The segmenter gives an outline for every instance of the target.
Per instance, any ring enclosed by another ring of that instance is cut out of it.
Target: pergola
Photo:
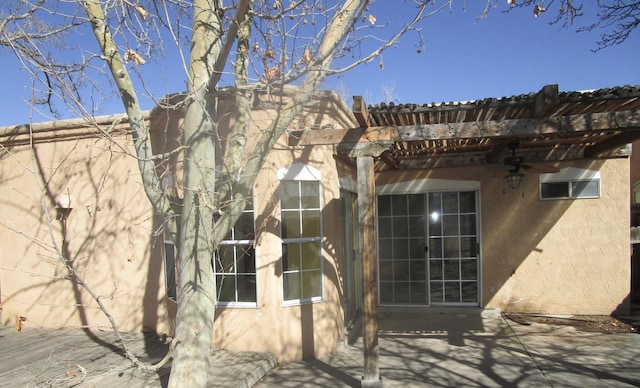
[[[377,274],[376,262],[377,252],[375,222],[375,173],[386,170],[421,169],[491,165],[501,163],[513,141],[517,141],[519,153],[531,164],[586,158],[607,158],[629,156],[631,151],[627,145],[640,138],[640,86],[628,86],[581,92],[558,92],[558,85],[549,85],[542,88],[538,93],[465,102],[418,105],[412,104],[385,104],[367,108],[361,97],[354,97],[353,112],[359,128],[297,131],[290,133],[289,144],[295,146],[334,145],[336,155],[357,168],[357,186],[359,222],[359,243],[363,266],[363,321],[364,365],[363,386],[381,386],[378,361]]]

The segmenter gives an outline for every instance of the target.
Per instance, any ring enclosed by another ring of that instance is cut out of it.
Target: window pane
[[[458,221],[458,215],[443,215],[443,235],[448,236],[456,236],[459,234]]]
[[[445,282],[445,302],[460,302],[460,284],[457,282]]]
[[[474,213],[470,215],[460,215],[460,235],[476,235],[476,218]]]
[[[301,214],[302,218],[302,237],[317,237],[321,236],[320,219],[320,214],[321,214],[319,210],[312,210],[308,211],[304,209]]]
[[[597,180],[593,180],[589,181],[578,181],[572,182],[572,196],[576,198],[592,197],[599,197],[599,193],[598,182]]]
[[[299,209],[299,185],[297,181],[281,181],[280,184],[281,209]]]
[[[458,280],[460,277],[460,270],[459,261],[457,260],[444,260],[444,279],[447,280]]]
[[[405,260],[397,261],[398,260],[394,261],[394,275],[393,277],[395,281],[408,281],[409,279],[409,261]]]
[[[301,236],[300,213],[297,211],[281,211],[282,233],[282,239],[298,238]]]
[[[444,257],[443,252],[442,239],[440,238],[431,238],[429,241],[429,256],[432,258],[439,258]]]
[[[393,261],[387,260],[381,260],[380,263],[380,280],[383,281],[389,281],[393,280]]]
[[[301,191],[301,209],[320,209],[319,183],[316,181],[300,181]]]
[[[392,198],[392,208],[393,214],[394,216],[401,215],[406,215],[407,213],[407,197],[404,195],[393,195]]]
[[[303,286],[304,294],[303,292],[302,298],[321,297],[321,270],[314,270],[312,271],[306,271],[302,272]]]
[[[410,264],[410,279],[413,281],[422,281],[426,280],[426,262],[424,261],[411,261]]]
[[[292,273],[287,273],[283,274],[283,286],[284,300],[294,300],[301,299],[302,295],[301,291],[301,287],[300,280],[301,282],[301,277],[299,272]]]
[[[281,212],[282,233],[283,245],[282,267],[283,271],[283,294],[285,300],[297,300],[322,296],[322,261],[321,242],[308,240],[318,240],[322,238],[320,200],[320,186],[318,181],[292,181],[282,183],[283,190]]]
[[[380,285],[380,301],[382,304],[386,304],[393,303],[393,283],[389,282],[381,282]]]
[[[408,204],[410,211],[411,214],[424,214],[425,212],[425,198],[423,194],[415,194],[413,195],[408,195]]]
[[[399,282],[401,283],[396,282],[394,285],[394,302],[399,303],[410,303],[411,299],[410,288],[410,283],[406,282]]]
[[[436,213],[440,214],[442,209],[441,210],[442,198],[442,193],[429,193],[429,213],[431,214]]]
[[[394,240],[393,241],[393,259],[396,260],[404,260],[408,259],[408,244],[409,240],[407,239],[396,239]]]
[[[444,258],[460,258],[459,241],[459,237],[449,237],[443,239],[444,245]]]
[[[460,257],[477,257],[477,245],[475,237],[460,237]]]
[[[477,283],[475,282],[465,282],[463,283],[462,284],[462,302],[472,302],[474,303],[478,301],[478,296]]]
[[[253,245],[236,245],[236,273],[255,274],[255,253]]]
[[[321,265],[321,251],[320,242],[311,242],[307,243],[301,243],[302,251],[302,269],[320,269]]]
[[[252,240],[254,237],[254,229],[253,212],[244,212],[240,217],[234,228],[234,236],[235,240]]]
[[[283,271],[288,271],[299,270],[301,265],[301,259],[300,244],[292,243],[288,244],[283,244]]]
[[[237,279],[238,291],[238,302],[257,302],[256,293],[256,279],[255,275],[240,275],[235,279]]]
[[[177,295],[175,263],[175,249],[174,244],[169,242],[164,242],[165,264],[165,282],[166,294],[169,299],[176,300]]]
[[[236,224],[221,243],[218,249],[213,256],[212,260],[216,277],[218,296],[218,302],[225,304],[230,304],[240,302],[256,303],[255,264],[255,252],[253,243],[254,235],[254,227],[252,198],[247,198],[246,208],[240,216]],[[241,244],[236,242],[239,240],[246,241]]]
[[[427,295],[426,288],[426,282],[410,282],[411,292],[411,303],[418,304],[424,304],[427,302],[426,293]]]
[[[409,259],[416,259],[421,260],[425,258],[425,242],[424,238],[414,239],[409,239]]]
[[[379,196],[378,199],[378,215],[381,216],[391,216],[391,197],[389,196]]]
[[[443,213],[453,214],[454,213],[458,213],[458,192],[448,192],[446,193],[442,193],[442,209]]]
[[[430,280],[442,280],[443,278],[443,265],[442,260],[431,260],[430,263]]]
[[[412,237],[423,237],[425,234],[425,219],[423,214],[422,216],[416,217],[410,217],[409,220],[409,231],[410,229],[409,235]]]
[[[459,192],[460,208],[460,213],[475,213],[475,192]]]
[[[234,264],[234,246],[228,245],[221,245],[218,250],[217,255],[215,255],[216,260],[214,264],[215,272],[220,272],[231,273],[235,271]]]
[[[442,234],[442,216],[440,212],[438,211],[439,212],[434,212],[430,213],[429,218],[429,235],[432,236],[441,236]]]
[[[235,275],[217,275],[216,278],[216,283],[218,290],[218,301],[229,302],[236,302],[235,285]]]
[[[396,237],[408,237],[408,218],[406,217],[395,217],[392,219],[393,229],[393,236]]]
[[[390,217],[386,217],[384,218],[379,218],[378,227],[378,231],[379,237],[392,237],[392,224],[391,219]]]
[[[441,282],[431,282],[430,284],[430,288],[431,302],[434,303],[442,303],[444,298],[443,283]]]
[[[554,182],[552,183],[542,183],[540,188],[541,192],[541,198],[569,198],[569,189],[568,182]]]
[[[379,259],[382,260],[391,260],[392,258],[392,246],[393,248],[392,240],[388,239],[380,239],[379,244]]]
[[[468,260],[461,260],[461,280],[477,280],[477,260],[473,259]]]

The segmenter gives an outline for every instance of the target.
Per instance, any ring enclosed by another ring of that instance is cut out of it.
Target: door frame
[[[397,305],[380,303],[380,275],[379,270],[377,281],[378,305],[386,307],[401,307],[416,308],[445,307],[449,306],[462,307],[477,307],[482,306],[483,302],[483,275],[482,250],[481,193],[479,181],[448,180],[440,179],[421,179],[403,182],[391,183],[376,186],[376,234],[378,230],[378,196],[383,195],[394,195],[423,194],[427,195],[431,192],[451,192],[476,191],[476,225],[478,272],[478,299],[477,303],[441,303],[433,304],[430,300],[430,282],[427,278],[428,283],[427,287],[428,299],[427,304],[399,304]],[[376,264],[379,268],[380,259],[376,251]],[[378,234],[375,239],[379,239]],[[429,254],[426,259],[429,260]]]

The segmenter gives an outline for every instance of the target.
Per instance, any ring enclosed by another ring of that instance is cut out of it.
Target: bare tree
[[[216,302],[216,288],[211,259],[220,242],[238,219],[251,192],[253,181],[267,153],[292,122],[327,76],[340,73],[372,60],[397,43],[400,37],[413,30],[420,41],[418,22],[452,4],[448,0],[439,5],[425,0],[410,2],[412,13],[405,23],[394,28],[377,26],[375,15],[368,12],[369,0],[349,0],[336,4],[320,0],[269,1],[261,0],[194,0],[138,1],[120,0],[107,2],[96,0],[77,1],[13,0],[6,5],[10,12],[0,18],[0,45],[14,53],[38,83],[36,103],[46,106],[54,115],[60,104],[92,122],[94,90],[108,82],[114,85],[122,101],[132,131],[135,151],[146,194],[180,248],[178,307],[174,359],[170,386],[205,386],[210,368],[210,351]],[[185,113],[181,146],[184,150],[183,179],[184,200],[179,218],[163,191],[143,114],[137,92],[146,93],[145,80],[138,68],[153,54],[164,51],[165,40],[176,45],[186,72],[187,90],[181,106]],[[247,139],[251,116],[251,92],[258,87],[278,91],[288,84],[298,85],[296,93],[284,103],[279,114],[251,148]],[[232,87],[236,97],[235,126],[224,142],[218,134],[217,99],[223,85]],[[68,50],[73,43],[73,33],[88,26],[92,29],[99,48],[78,47],[79,56],[73,58]],[[219,158],[222,162],[222,170],[215,168]],[[357,51],[359,55],[345,55]]]
[[[588,25],[576,28],[578,32],[602,30],[600,38],[596,43],[597,47],[594,51],[620,44],[627,40],[640,23],[640,1],[634,0],[597,0],[598,13],[595,15],[596,21]],[[506,0],[514,8],[530,8],[534,16],[538,17],[547,12],[555,15],[549,23],[554,25],[558,24],[565,28],[573,26],[584,14],[583,1],[577,0],[552,0],[547,2],[538,0]],[[487,16],[492,5],[488,3],[482,15]]]
[[[418,22],[452,5],[454,1],[411,0],[402,3],[412,13],[398,26],[380,25],[368,8],[373,1],[355,0],[332,2],[321,0],[111,0],[58,1],[46,0],[7,0],[3,6],[7,13],[0,14],[0,46],[17,56],[37,84],[34,106],[45,106],[54,116],[61,105],[94,125],[93,114],[98,108],[96,93],[110,83],[122,101],[133,135],[135,154],[147,197],[155,210],[165,221],[165,227],[179,247],[179,288],[174,360],[170,386],[205,386],[211,365],[210,352],[217,294],[211,258],[226,234],[239,218],[251,193],[254,178],[261,167],[268,152],[328,76],[344,72],[379,57],[382,52],[396,45],[402,36],[411,33],[419,48],[423,43]],[[157,168],[159,155],[154,155],[138,95],[148,94],[147,79],[139,69],[149,60],[164,52],[172,44],[186,74],[186,94],[178,105],[185,113],[182,137],[184,202],[179,215],[164,194]],[[247,137],[251,118],[251,92],[259,88],[280,91],[288,84],[298,85],[295,94],[284,102],[277,117],[250,147]],[[235,94],[234,124],[231,134],[224,138],[218,134],[218,94],[231,91]],[[603,14],[602,26],[613,26],[605,19],[624,20],[638,8],[618,0],[608,9],[621,11]],[[573,0],[559,0],[558,22],[572,23],[582,12]],[[87,47],[73,35],[88,28],[93,32],[97,45]],[[533,6],[536,14],[546,11],[533,0],[525,0],[518,6]],[[622,24],[626,37],[636,24]],[[487,0],[487,11],[494,3]],[[215,168],[220,159],[222,168]],[[618,37],[606,42],[618,42]]]

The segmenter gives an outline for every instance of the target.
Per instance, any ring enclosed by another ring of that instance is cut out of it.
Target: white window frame
[[[570,167],[561,169],[558,173],[548,173],[539,175],[539,199],[543,201],[570,199],[596,199],[601,197],[601,174],[599,171]],[[567,196],[549,197],[543,196],[543,185],[548,184],[563,184],[563,183],[567,185]],[[597,195],[581,195],[573,193],[573,187],[575,183],[580,183],[583,182],[595,182],[597,185]]]
[[[309,181],[316,182],[318,186],[318,208],[320,219],[320,236],[301,238],[282,238],[282,244],[283,248],[282,255],[280,262],[281,275],[281,287],[283,306],[293,306],[312,303],[322,302],[324,299],[324,251],[322,243],[323,237],[322,233],[323,229],[323,224],[322,209],[323,205],[322,196],[322,183],[320,171],[310,166],[304,164],[296,163],[289,167],[280,169],[277,174],[279,181]],[[302,273],[302,270],[284,271],[284,246],[287,244],[297,244],[306,242],[318,242],[320,246],[320,296],[308,298],[293,299],[285,300],[285,286],[284,277],[285,273]],[[298,209],[290,209],[286,211],[294,211],[311,210],[309,209],[302,209],[301,201],[301,197],[298,197],[299,203]],[[283,211],[281,205],[281,217]],[[281,228],[281,236],[283,236],[283,232]]]
[[[257,307],[258,295],[256,258],[255,249],[255,210],[252,202],[251,208],[243,210],[243,214],[251,213],[254,239],[246,240],[248,239],[235,240],[235,225],[231,231],[232,239],[225,239],[220,242],[220,246],[230,246],[234,247],[234,267],[233,272],[216,272],[216,254],[214,253],[213,258],[214,262],[213,267],[217,290],[216,295],[218,299],[217,303],[220,307],[243,308],[253,308]],[[236,250],[246,246],[253,247],[253,264],[254,270],[253,274],[255,281],[255,296],[256,300],[254,302],[242,301],[238,301],[238,276],[243,276],[247,273],[237,273],[236,261],[237,255]],[[219,299],[220,291],[220,286],[217,281],[217,276],[229,276],[234,278],[235,301],[223,301]]]

